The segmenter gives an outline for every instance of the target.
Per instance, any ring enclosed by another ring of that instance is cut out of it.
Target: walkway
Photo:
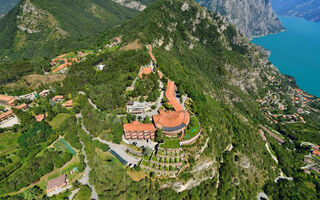
[[[76,194],[77,194],[80,189],[81,188],[77,188],[77,189],[72,191],[72,192],[68,198],[70,200],[72,200]]]

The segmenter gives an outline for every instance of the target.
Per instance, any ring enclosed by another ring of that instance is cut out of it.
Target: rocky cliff
[[[228,21],[237,26],[239,30],[249,38],[259,36],[275,33],[282,31],[284,28],[275,13],[273,12],[270,0],[215,0],[198,0],[199,3],[204,6],[213,11],[217,12],[226,17]]]
[[[274,10],[277,14],[282,15],[289,16],[302,17],[306,19],[311,21],[320,22],[320,0],[271,0]]]

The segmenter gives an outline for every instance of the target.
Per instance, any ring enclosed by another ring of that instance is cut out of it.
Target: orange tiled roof
[[[150,67],[144,67],[141,72],[140,74],[140,78],[144,77],[143,76],[143,74],[147,74],[147,75],[151,73],[152,73],[152,68]]]
[[[150,45],[148,45],[149,55],[152,61],[155,61],[156,60],[155,57],[152,52],[152,46]]]
[[[184,110],[183,107],[178,101],[176,97],[176,91],[177,87],[175,85],[173,81],[168,81],[166,93],[165,94],[169,102],[169,104],[171,104],[176,111],[180,111]]]
[[[68,100],[67,102],[63,104],[63,106],[68,107],[72,107],[73,103],[73,100]]]
[[[314,150],[313,153],[314,154],[318,156],[320,156],[320,151],[318,150]]]
[[[124,131],[156,131],[156,129],[152,123],[146,124],[142,124],[137,121],[133,121],[132,123],[127,124],[123,124],[123,127]]]
[[[10,96],[0,95],[0,100],[3,101],[7,102],[7,104],[12,105],[14,104],[15,98]]]
[[[27,106],[28,105],[24,103],[18,106],[16,106],[16,109],[20,109],[18,110],[26,108]]]
[[[58,95],[52,98],[53,101],[62,99],[65,98],[61,95]]]
[[[45,114],[39,114],[35,116],[36,121],[40,122],[45,118]]]
[[[186,110],[182,110],[180,111],[168,111],[166,112],[162,111],[161,110],[159,115],[154,115],[153,118],[156,127],[162,129],[163,127],[167,127],[169,128],[173,127],[177,127],[184,123],[186,125],[188,124],[189,120],[190,117],[188,112]]]
[[[13,114],[13,112],[14,111],[10,110],[4,113],[0,114],[0,120],[1,120]]]

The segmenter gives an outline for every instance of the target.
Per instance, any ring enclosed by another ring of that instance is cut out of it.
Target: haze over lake
[[[271,55],[269,59],[282,73],[295,77],[300,88],[316,96],[320,97],[320,23],[312,22],[306,20],[302,18],[288,17],[279,17],[283,24],[288,30],[281,33],[253,39],[251,42],[261,46],[271,51]]]

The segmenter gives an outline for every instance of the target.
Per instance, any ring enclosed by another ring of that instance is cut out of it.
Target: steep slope
[[[196,159],[190,159],[191,167],[182,173],[178,179],[156,180],[145,179],[137,183],[131,181],[127,175],[123,174],[116,178],[112,176],[112,169],[106,165],[94,167],[92,173],[97,176],[93,179],[99,195],[102,199],[119,199],[123,198],[142,199],[254,199],[267,182],[274,183],[274,179],[279,175],[281,169],[290,177],[300,169],[302,160],[301,155],[295,152],[294,147],[288,138],[286,145],[282,146],[273,139],[267,136],[279,159],[279,163],[275,162],[265,146],[267,144],[259,137],[258,124],[263,124],[274,128],[278,127],[263,114],[257,101],[269,93],[280,95],[282,100],[288,100],[287,105],[296,112],[297,108],[291,105],[289,93],[293,90],[289,80],[277,70],[259,50],[238,33],[234,27],[215,14],[210,13],[193,1],[189,0],[159,0],[145,9],[140,15],[116,29],[107,33],[99,42],[121,35],[125,44],[138,40],[143,44],[151,44],[160,70],[171,80],[175,82],[181,94],[187,94],[192,100],[191,111],[199,118],[203,131],[203,139],[189,149],[191,154],[193,147],[200,151],[193,152]],[[111,77],[114,72],[113,68],[108,67],[102,72],[97,73],[92,67],[94,63],[103,62],[108,66],[113,66],[117,62],[142,54],[144,50],[139,50],[134,55],[134,51],[125,52],[121,51],[107,54],[71,67],[67,77],[59,91],[64,94],[75,93],[83,88],[87,88],[87,94],[100,109],[106,112],[116,112],[116,109],[124,109],[124,102],[129,99],[129,94],[125,92],[126,86],[130,86],[133,80],[132,71],[137,73],[139,66],[132,66],[127,71],[123,70],[119,75],[118,79],[112,83]],[[319,124],[319,119],[310,117],[308,123],[302,126],[315,134],[320,130],[311,124]],[[305,193],[298,190],[293,182],[289,187],[293,194],[299,193],[316,197],[314,192]],[[307,133],[298,133],[305,139],[311,142],[312,136]],[[106,85],[104,80],[105,76],[110,76],[110,82]],[[113,92],[117,101],[111,103]],[[145,57],[140,56],[143,61],[140,65],[145,65]],[[284,124],[284,132],[291,133]],[[99,177],[109,177],[113,179],[104,180]],[[113,183],[120,180],[121,186]],[[96,158],[91,158],[94,166]],[[134,58],[139,61],[139,56]],[[293,142],[298,142],[296,137]]]
[[[244,0],[240,1],[232,0],[197,0],[200,4],[215,12],[218,12],[222,15],[226,17],[228,21],[237,26],[240,31],[248,37],[252,37],[265,35],[279,32],[283,30],[284,28],[274,12],[273,11],[271,5],[270,0]]]
[[[311,21],[320,22],[320,0],[271,0],[274,11],[279,15],[289,16],[302,17],[306,19]]]
[[[133,9],[127,8],[115,3],[111,0],[98,0],[90,1],[86,0],[72,1],[57,0],[53,1],[31,0],[22,0],[19,4],[4,17],[0,22],[0,52],[2,56],[7,56],[10,58],[29,58],[50,57],[54,54],[68,50],[66,49],[80,48],[86,45],[102,32],[136,15],[138,11]]]
[[[0,0],[0,18],[5,14],[17,4],[19,0]]]

